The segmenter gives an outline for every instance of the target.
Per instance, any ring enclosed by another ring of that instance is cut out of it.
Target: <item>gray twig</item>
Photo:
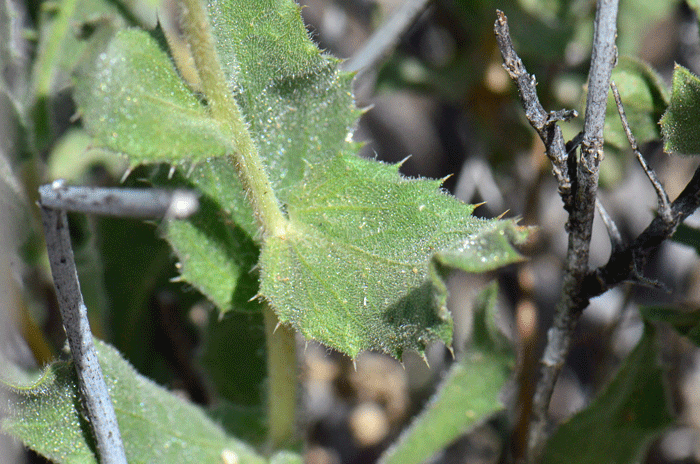
[[[70,238],[66,211],[41,207],[42,218],[46,239],[48,253],[61,315],[78,378],[79,388],[89,421],[95,436],[99,456],[101,464],[126,464],[127,462],[114,410],[98,360],[87,316],[87,312],[80,290]]]
[[[587,304],[588,300],[581,298],[583,280],[588,271],[589,250],[598,180],[598,167],[603,155],[603,132],[607,95],[612,69],[616,61],[615,39],[616,35],[617,0],[598,0],[594,33],[594,42],[591,66],[589,74],[589,87],[580,160],[575,159],[575,150],[568,151],[556,122],[574,116],[576,112],[546,113],[536,95],[536,79],[526,72],[522,62],[515,51],[509,34],[506,17],[498,10],[495,31],[499,47],[504,59],[504,67],[518,87],[527,118],[545,144],[547,155],[551,161],[565,207],[569,214],[567,229],[569,233],[569,243],[562,295],[553,326],[548,333],[548,342],[542,360],[542,375],[537,385],[533,401],[533,418],[530,427],[528,445],[528,462],[535,462],[541,454],[546,438],[547,413],[554,385],[562,368],[580,312]]]
[[[557,124],[558,121],[566,121],[577,116],[577,112],[573,110],[563,110],[555,112],[547,112],[540,103],[536,90],[536,78],[532,75],[528,74],[520,58],[515,51],[510,35],[506,15],[501,11],[497,9],[497,19],[494,26],[497,41],[504,61],[503,65],[511,78],[517,86],[527,119],[531,125],[536,131],[546,147],[546,153],[552,164],[553,172],[558,183],[559,192],[568,212],[571,208],[572,202],[572,187],[570,177],[567,148],[561,130]]]
[[[548,341],[542,359],[542,375],[537,385],[533,399],[532,421],[529,433],[528,450],[528,462],[535,462],[540,456],[547,439],[546,429],[549,405],[554,386],[563,366],[570,347],[572,336],[581,312],[588,305],[588,299],[584,297],[583,282],[588,272],[589,253],[596,199],[600,163],[603,157],[603,131],[612,70],[617,60],[617,50],[615,44],[618,0],[598,0],[594,25],[594,35],[583,137],[580,157],[577,167],[573,202],[568,221],[569,243],[561,299],[558,305],[553,324],[548,333]]]
[[[658,179],[653,170],[649,168],[639,150],[636,139],[632,133],[626,115],[617,86],[613,80],[611,87],[623,128],[627,137],[629,143],[637,159],[653,186],[657,193],[659,213],[666,221],[671,220],[670,200],[667,193]]]
[[[399,41],[404,32],[410,28],[417,20],[431,0],[406,0],[377,31],[373,34],[360,51],[359,51],[341,65],[342,69],[346,71],[353,72],[360,71],[374,67],[391,52]]]
[[[197,196],[194,192],[185,190],[141,189],[106,188],[76,186],[67,186],[63,180],[57,180],[52,183],[41,186],[39,190],[42,206],[57,209],[62,209],[67,211],[110,216],[138,218],[158,218],[179,219],[186,218],[197,210],[198,206]]]
[[[670,213],[667,218],[662,215],[657,215],[648,226],[632,243],[613,254],[605,265],[587,274],[583,283],[588,298],[592,298],[623,282],[630,280],[648,285],[650,281],[640,278],[641,273],[639,270],[653,250],[657,249],[665,240],[672,236],[679,224],[696,211],[700,206],[700,166],[695,172],[693,177],[678,197],[670,205]]]
[[[613,254],[619,250],[623,247],[623,241],[619,231],[615,223],[606,210],[603,205],[600,199],[596,198],[596,206],[598,210],[599,214],[605,225],[611,242],[611,251]]]
[[[80,394],[95,437],[98,454],[101,464],[126,464],[127,462],[115,413],[98,360],[79,283],[70,237],[66,210],[73,211],[142,218],[167,216],[181,218],[186,216],[184,209],[190,214],[196,210],[196,198],[186,191],[170,193],[154,190],[105,189],[65,186],[62,181],[40,187],[40,206],[50,264],[62,319],[77,374]]]
[[[636,155],[659,194],[660,212],[637,238],[627,246],[616,246],[620,236],[609,226],[613,248],[610,258],[604,266],[592,271],[588,270],[588,254],[593,213],[593,201],[596,197],[598,166],[602,159],[603,129],[608,88],[612,69],[616,60],[615,41],[617,8],[617,0],[598,0],[593,52],[590,76],[585,128],[581,138],[581,161],[577,162],[574,150],[577,140],[572,141],[565,152],[568,156],[568,173],[566,156],[562,156],[559,138],[552,127],[543,133],[541,129],[545,114],[536,96],[533,77],[526,73],[512,46],[503,14],[498,11],[499,19],[496,23],[496,34],[506,68],[519,89],[527,117],[545,143],[548,155],[552,161],[566,209],[570,214],[568,226],[570,240],[562,299],[558,305],[554,323],[548,334],[548,341],[542,361],[542,372],[533,400],[533,419],[529,429],[528,462],[536,462],[542,452],[546,439],[547,411],[553,388],[564,362],[579,315],[588,305],[590,299],[625,281],[633,281],[639,284],[659,287],[660,283],[644,278],[640,271],[649,255],[674,233],[679,224],[700,207],[700,167],[676,200],[669,204],[667,195],[651,170],[647,168],[641,155]],[[637,146],[624,116],[622,118],[630,143],[637,152]],[[601,209],[604,220],[607,214]]]

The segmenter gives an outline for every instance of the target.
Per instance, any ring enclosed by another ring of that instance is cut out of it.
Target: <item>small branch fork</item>
[[[575,110],[563,110],[556,112],[546,112],[540,102],[536,90],[536,80],[534,76],[527,73],[521,59],[516,52],[510,35],[506,15],[501,11],[497,9],[497,19],[495,25],[495,32],[498,45],[504,60],[504,67],[518,88],[527,119],[538,134],[546,147],[546,153],[552,164],[554,175],[558,183],[559,191],[567,211],[572,209],[572,186],[569,172],[568,151],[561,130],[557,124],[558,121],[567,121],[579,115]]]
[[[562,295],[541,363],[542,371],[534,394],[526,460],[531,463],[537,462],[542,453],[546,440],[547,413],[554,385],[563,366],[579,316],[588,305],[590,299],[623,282],[630,281],[645,285],[655,284],[642,276],[641,271],[649,255],[674,233],[679,224],[700,207],[700,167],[681,194],[672,203],[654,173],[647,165],[632,134],[615,84],[610,82],[611,72],[616,60],[615,36],[616,32],[617,0],[598,0],[584,132],[565,145],[556,122],[576,116],[574,111],[547,113],[540,104],[535,89],[536,79],[527,73],[512,44],[505,15],[498,10],[495,32],[506,70],[518,88],[527,118],[545,144],[547,155],[552,162],[554,174],[559,184],[559,192],[569,213],[567,228],[569,235],[569,246]],[[598,167],[603,155],[603,130],[608,86],[612,88],[622,123],[634,153],[655,189],[658,197],[658,215],[632,243],[623,244],[616,226],[597,198]],[[612,244],[611,256],[605,265],[592,271],[588,269],[588,255],[594,211],[596,205],[608,229]],[[581,144],[581,159],[576,159],[576,148]]]
[[[548,116],[539,102],[535,89],[535,78],[526,72],[512,45],[505,16],[499,10],[495,28],[498,44],[504,59],[504,66],[518,87],[528,120],[543,140],[559,185],[559,190],[569,215],[567,226],[569,242],[561,300],[558,305],[553,325],[548,332],[548,341],[541,361],[542,372],[534,393],[532,415],[528,437],[527,462],[536,462],[541,455],[547,438],[546,430],[549,405],[554,386],[564,364],[578,319],[592,297],[604,291],[605,271],[596,272],[599,293],[591,292],[590,274],[588,267],[591,233],[596,204],[601,212],[605,211],[597,200],[598,170],[603,157],[603,132],[608,91],[612,70],[618,57],[615,43],[618,0],[598,0],[597,4],[584,129],[582,136],[572,144],[564,144],[556,119]],[[621,256],[628,256],[625,279],[637,268],[636,252],[622,246],[616,227],[607,214],[602,214],[609,229],[613,246],[611,262],[618,262]],[[576,158],[575,146],[580,143],[580,158]],[[617,274],[621,279],[622,270],[616,267]],[[662,210],[663,216],[669,216]]]
[[[81,398],[95,437],[98,454],[101,464],[126,464],[127,462],[114,410],[96,353],[76,269],[67,220],[67,211],[91,213],[114,216],[147,218],[184,218],[197,210],[197,199],[192,193],[181,191],[170,192],[153,189],[140,190],[68,187],[62,180],[40,187],[40,206],[50,264],[62,319],[76,370]]]

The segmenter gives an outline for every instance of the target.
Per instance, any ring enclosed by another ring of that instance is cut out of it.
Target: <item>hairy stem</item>
[[[573,333],[582,310],[588,301],[581,301],[583,283],[588,271],[589,251],[598,181],[599,165],[603,157],[603,132],[608,93],[612,70],[618,57],[615,44],[618,0],[598,0],[596,13],[591,67],[589,73],[589,84],[581,154],[575,175],[572,209],[568,219],[569,242],[562,294],[562,298],[558,304],[553,326],[548,333],[548,341],[542,360],[542,375],[538,383],[533,401],[533,416],[528,447],[528,461],[535,462],[539,457],[546,441],[547,414],[552,393],[570,348]]]
[[[182,10],[182,25],[202,84],[203,92],[210,106],[212,117],[230,128],[235,145],[233,156],[240,177],[250,199],[257,219],[262,228],[263,237],[282,237],[286,234],[288,221],[282,213],[263,164],[236,102],[228,86],[216,52],[215,45],[206,13],[200,0],[181,0]],[[296,428],[296,403],[297,399],[296,360],[294,333],[286,327],[278,325],[278,319],[269,305],[264,304],[264,313],[267,348],[269,437],[271,449],[277,449],[291,442]]]
[[[280,324],[278,319],[269,305],[263,302],[267,353],[267,367],[269,384],[268,391],[268,418],[270,446],[275,449],[291,444],[295,438],[296,420],[297,386],[296,345],[294,333],[290,328]]]
[[[232,155],[242,182],[250,198],[255,216],[262,228],[263,236],[285,236],[287,221],[280,208],[263,164],[236,102],[228,86],[216,52],[215,45],[206,13],[200,0],[181,0],[182,26],[202,84],[203,93],[209,105],[212,117],[231,130],[234,147]]]

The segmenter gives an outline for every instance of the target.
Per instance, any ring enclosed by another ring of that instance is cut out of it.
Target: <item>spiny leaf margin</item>
[[[263,247],[260,260],[261,278],[261,295],[270,301],[281,321],[292,325],[304,335],[354,357],[362,350],[380,350],[400,359],[405,350],[414,350],[422,353],[428,344],[439,340],[450,346],[452,335],[452,319],[446,305],[447,290],[443,280],[448,268],[456,268],[471,272],[484,272],[523,259],[511,244],[524,240],[528,231],[519,230],[513,221],[483,220],[471,216],[475,206],[464,204],[440,189],[441,180],[409,179],[399,174],[399,165],[390,165],[349,155],[339,155],[324,166],[314,166],[286,205],[290,223],[286,236],[269,238]]]
[[[152,33],[129,30],[120,32],[104,53],[94,52],[95,66],[83,66],[77,80],[76,95],[83,122],[95,138],[95,143],[127,156],[132,165],[166,162],[181,167],[188,185],[199,190],[214,209],[201,212],[208,217],[220,217],[220,226],[210,230],[234,227],[233,233],[214,236],[195,224],[179,224],[166,232],[166,237],[175,249],[184,270],[183,278],[203,292],[223,312],[244,306],[245,300],[235,299],[240,277],[250,271],[255,261],[234,258],[239,248],[226,235],[240,236],[242,231],[254,242],[260,242],[260,233],[232,160],[227,155],[231,149],[229,134],[209,117],[205,102],[182,81],[161,40]],[[220,61],[228,79],[227,83],[239,106],[279,199],[284,202],[288,191],[303,177],[306,162],[314,163],[330,158],[343,148],[358,147],[348,140],[361,113],[354,105],[350,87],[353,74],[338,70],[339,60],[319,50],[309,38],[300,15],[299,6],[288,0],[242,4],[224,0],[207,4]],[[181,180],[160,178],[153,182],[160,186],[181,186]],[[214,281],[222,284],[221,289],[214,288]],[[147,109],[143,101],[154,103]],[[150,95],[161,96],[154,102]]]

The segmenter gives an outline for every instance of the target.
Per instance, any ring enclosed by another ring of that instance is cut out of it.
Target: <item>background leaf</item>
[[[685,336],[696,345],[700,346],[700,309],[694,308],[680,308],[658,307],[647,307],[639,309],[644,318],[649,321],[657,321],[666,323],[670,325],[681,335]]]
[[[690,226],[685,222],[680,224],[671,239],[675,242],[683,244],[694,248],[697,254],[700,254],[700,229]]]
[[[109,36],[119,27],[123,27],[126,21],[115,4],[97,0],[68,0],[60,2],[44,2],[40,11],[39,21],[37,57],[33,64],[31,86],[34,122],[39,146],[44,148],[54,135],[57,128],[51,114],[60,92],[65,90],[70,84],[70,78],[87,46],[82,34],[89,35],[97,29],[101,29],[100,33]]]
[[[660,122],[664,140],[664,147],[667,152],[676,154],[689,155],[700,154],[700,79],[682,66],[676,65],[673,76],[672,93],[669,107]]]
[[[640,145],[650,141],[661,138],[658,122],[666,108],[669,100],[668,93],[659,75],[647,64],[639,60],[628,57],[621,57],[613,71],[612,79],[617,85],[631,130]],[[607,105],[605,129],[605,142],[610,144],[619,149],[627,149],[629,144],[621,123],[614,97],[610,93]]]
[[[503,407],[498,398],[499,393],[510,374],[513,363],[513,356],[509,349],[503,349],[501,335],[494,333],[488,328],[495,325],[493,309],[496,301],[498,286],[494,283],[483,292],[475,307],[473,344],[450,369],[434,396],[393,445],[378,461],[382,464],[419,464],[427,460],[465,433],[472,427]]]
[[[110,346],[96,340],[99,358],[115,408],[128,460],[132,462],[155,463],[175,462],[180,463],[220,463],[224,449],[236,454],[239,463],[261,463],[266,462],[240,441],[226,436],[220,427],[207,418],[203,411],[168,392],[140,375]],[[21,398],[10,406],[10,414],[2,423],[3,430],[21,440],[32,449],[57,463],[90,462],[96,463],[88,425],[82,415],[73,363],[58,362],[50,366],[35,384],[11,387]]]
[[[560,426],[550,439],[541,462],[545,464],[565,463],[569,464],[586,463],[635,463],[651,439],[659,434],[671,424],[673,419],[666,404],[662,371],[657,365],[657,350],[654,339],[655,329],[649,324],[645,324],[644,335],[607,388],[585,409]]]

